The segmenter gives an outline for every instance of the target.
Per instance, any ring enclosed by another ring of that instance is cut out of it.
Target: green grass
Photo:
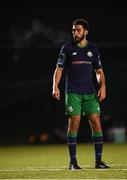
[[[84,169],[77,171],[72,171],[68,170],[69,157],[68,153],[68,149],[66,144],[62,145],[37,145],[29,146],[31,145],[17,146],[0,146],[0,179],[127,179],[127,144],[104,144],[103,153],[103,160],[111,165],[111,169],[103,170],[98,170],[94,169],[94,149],[92,144],[77,144],[77,156],[79,165]]]

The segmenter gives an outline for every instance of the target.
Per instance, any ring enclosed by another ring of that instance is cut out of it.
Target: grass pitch
[[[58,145],[40,145],[8,146],[0,146],[0,179],[127,179],[127,144],[104,144],[103,153],[103,160],[108,163],[111,167],[111,169],[104,170],[94,169],[94,149],[92,144],[77,144],[77,153],[78,163],[82,168],[82,170],[76,171],[72,171],[68,170],[69,157],[68,153],[68,149],[66,144]]]

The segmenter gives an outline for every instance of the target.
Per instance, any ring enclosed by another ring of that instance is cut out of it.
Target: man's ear
[[[88,31],[86,29],[85,31],[85,35],[88,35]]]

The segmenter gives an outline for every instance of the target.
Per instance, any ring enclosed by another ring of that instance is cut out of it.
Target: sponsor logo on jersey
[[[91,64],[93,62],[87,61],[72,61],[72,64],[78,64],[76,65],[81,64]]]

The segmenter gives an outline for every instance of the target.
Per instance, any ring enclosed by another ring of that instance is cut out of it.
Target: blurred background
[[[60,83],[61,91],[61,101],[57,102],[52,97],[52,79],[56,64],[59,51],[62,44],[71,38],[71,23],[76,18],[83,18],[87,19],[90,25],[90,30],[87,38],[98,45],[106,78],[107,88],[107,98],[101,103],[102,111],[101,117],[105,141],[110,142],[122,143],[127,141],[127,70],[127,23],[126,19],[127,15],[126,4],[113,2],[75,1],[74,2],[63,0],[58,1],[44,0],[39,0],[33,1],[27,0],[23,1],[9,0],[11,1],[3,0],[0,3],[0,144],[35,144],[58,143],[62,143],[66,142],[67,119],[64,115],[64,75]],[[79,142],[91,142],[91,131],[87,119],[82,117],[79,135]]]

